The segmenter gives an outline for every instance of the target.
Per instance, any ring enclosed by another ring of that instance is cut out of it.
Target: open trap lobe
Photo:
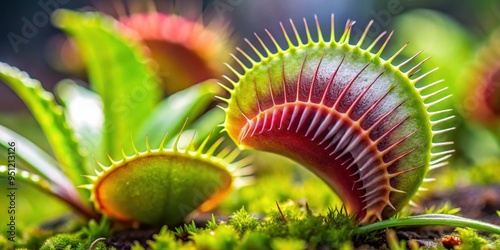
[[[333,31],[334,23],[332,14],[331,23],[331,36],[328,40],[322,35],[318,20],[315,20],[318,34],[316,41],[311,36],[307,23],[304,18],[307,40],[302,40],[291,20],[296,43],[292,41],[285,28],[281,25],[288,48],[283,49],[270,32],[266,31],[275,46],[269,49],[257,34],[256,37],[265,53],[246,40],[259,59],[254,59],[241,49],[237,48],[242,57],[232,56],[240,66],[239,71],[230,65],[226,64],[238,79],[225,78],[234,88],[221,84],[230,94],[230,98],[218,98],[228,104],[223,109],[226,113],[226,120],[223,126],[233,140],[242,148],[273,152],[295,160],[319,176],[340,196],[350,214],[355,214],[361,225],[392,216],[410,201],[421,185],[427,172],[445,165],[453,150],[445,149],[454,142],[433,142],[434,135],[445,133],[454,129],[449,127],[439,128],[434,127],[454,117],[441,115],[451,111],[438,105],[450,95],[442,97],[446,87],[436,91],[425,91],[443,81],[415,85],[435,70],[415,75],[423,61],[417,62],[408,71],[401,71],[402,67],[414,60],[419,53],[398,65],[392,65],[393,60],[405,49],[405,45],[387,60],[381,59],[380,55],[390,39],[392,33],[388,35],[378,52],[372,53],[374,47],[387,33],[383,32],[365,49],[361,46],[372,22],[368,24],[363,35],[356,45],[349,44],[351,28],[354,22],[348,21],[342,37],[336,40]]]
[[[273,80],[270,76],[267,81],[257,80],[259,72],[248,76],[254,83],[255,103],[253,109],[241,110],[248,119],[239,136],[240,143],[263,150],[283,154],[301,163],[314,166],[311,170],[325,180],[343,198],[349,210],[359,211],[360,219],[370,212],[370,217],[381,217],[380,213],[386,206],[393,207],[390,197],[392,192],[403,192],[397,188],[399,176],[423,166],[402,166],[403,159],[419,149],[420,145],[408,142],[409,138],[416,137],[417,128],[410,123],[411,117],[405,109],[406,99],[398,97],[395,86],[385,84],[384,71],[370,63],[364,65],[353,58],[345,59],[346,55],[332,55],[337,59],[325,63],[325,53],[316,58],[305,55],[297,75],[286,78],[286,61],[281,59],[282,81],[281,88],[274,88]],[[268,89],[257,85],[262,82],[268,82]],[[262,64],[262,71],[269,70],[269,66]]]

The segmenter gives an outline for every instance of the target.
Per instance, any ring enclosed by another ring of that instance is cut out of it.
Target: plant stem
[[[391,227],[406,226],[433,225],[441,225],[459,227],[466,227],[484,231],[495,234],[500,234],[500,226],[495,225],[488,223],[476,220],[461,217],[453,215],[439,214],[426,214],[424,215],[410,216],[408,217],[392,219],[377,222],[354,229],[353,233],[358,235],[374,231]]]

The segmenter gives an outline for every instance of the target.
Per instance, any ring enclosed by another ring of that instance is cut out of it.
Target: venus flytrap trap
[[[367,48],[362,47],[371,22],[355,46],[350,44],[350,34],[354,21],[348,21],[341,38],[336,41],[332,14],[330,39],[324,37],[317,18],[315,19],[318,37],[314,41],[304,18],[307,40],[303,40],[291,20],[296,46],[282,24],[283,35],[289,47],[282,48],[271,33],[266,31],[275,48],[268,48],[260,37],[255,35],[265,53],[261,53],[250,41],[245,40],[258,58],[255,59],[242,49],[236,48],[245,60],[233,55],[241,70],[227,64],[237,79],[226,78],[230,85],[221,84],[229,94],[229,98],[219,97],[228,105],[222,109],[227,113],[224,128],[241,149],[263,150],[283,155],[298,162],[322,178],[342,199],[348,211],[363,226],[353,230],[354,234],[363,234],[372,231],[393,226],[430,225],[444,225],[472,227],[494,233],[500,233],[500,227],[490,224],[450,215],[421,215],[386,220],[408,204],[423,182],[433,180],[425,178],[426,172],[446,165],[454,150],[450,148],[452,141],[436,141],[436,136],[454,129],[445,125],[453,116],[433,118],[453,110],[440,108],[438,104],[451,96],[445,94],[447,87],[443,85],[438,91],[428,91],[429,88],[442,84],[441,80],[430,83],[425,83],[425,77],[437,69],[418,74],[419,68],[426,60],[412,63],[413,59],[420,53],[397,65],[393,65],[393,60],[403,51],[407,43],[386,61],[380,57],[392,34],[388,35],[379,49],[374,51],[376,45],[387,33],[381,33]]]
[[[454,128],[433,131],[431,127],[448,120],[453,116],[433,121],[429,117],[451,110],[430,111],[434,105],[449,96],[436,99],[435,95],[440,95],[446,87],[434,93],[425,93],[426,85],[419,87],[414,86],[431,72],[411,78],[422,62],[405,72],[401,70],[411,59],[395,66],[391,63],[406,45],[387,61],[379,57],[389,41],[391,33],[376,54],[372,53],[373,48],[386,33],[382,33],[370,46],[363,50],[362,45],[370,24],[356,45],[349,45],[350,32],[354,22],[348,21],[344,32],[340,39],[336,41],[332,15],[332,29],[330,39],[325,41],[317,20],[318,39],[314,41],[304,20],[307,33],[307,41],[302,41],[292,21],[291,23],[298,45],[294,45],[282,24],[284,35],[289,47],[284,49],[277,44],[275,38],[268,32],[270,39],[274,42],[277,52],[271,52],[257,36],[266,53],[262,54],[249,42],[260,61],[255,61],[244,50],[238,49],[251,64],[250,68],[236,57],[243,70],[243,74],[230,67],[238,78],[237,82],[227,78],[234,88],[226,88],[231,95],[227,102],[225,127],[230,137],[242,147],[270,151],[290,157],[308,167],[330,185],[343,200],[350,214],[355,213],[361,223],[365,224],[391,216],[407,204],[422,182],[427,171],[445,165],[453,150],[445,148],[453,142],[432,142],[433,135],[446,132]],[[440,80],[429,85],[440,84]]]
[[[191,143],[184,151],[178,148],[180,134],[171,149],[164,149],[165,139],[156,150],[146,144],[146,151],[140,153],[136,148],[134,155],[127,156],[124,152],[122,160],[116,161],[110,158],[112,166],[105,166],[99,163],[101,170],[96,170],[96,176],[87,176],[93,183],[82,186],[92,191],[91,200],[99,211],[111,217],[124,222],[138,222],[150,225],[175,225],[181,223],[186,216],[195,210],[203,212],[211,209],[221,201],[229,191],[241,184],[235,179],[248,163],[245,159],[238,162],[233,162],[238,156],[240,152],[236,149],[231,151],[226,149],[217,154],[214,153],[222,141],[221,139],[205,151],[205,146],[209,138],[205,139],[199,148],[195,148]],[[202,194],[197,196],[193,198],[194,194]],[[193,194],[193,190],[199,192]]]
[[[159,73],[162,78],[162,85],[167,93],[173,93],[208,79],[217,78],[224,72],[224,68],[220,61],[225,61],[228,56],[228,50],[231,46],[230,32],[226,26],[214,20],[207,25],[176,14],[168,14],[155,11],[144,13],[133,13],[129,15],[123,15],[119,20],[121,26],[127,34],[135,39],[139,40],[149,49],[151,56],[157,64]],[[176,72],[176,74],[171,74],[171,72]]]
[[[498,47],[500,43],[500,29],[496,29],[491,34],[488,41],[476,52],[474,63],[471,67],[467,69],[467,83],[460,90],[460,97],[463,103],[460,107],[465,117],[471,117],[477,122],[487,127],[495,137],[497,143],[500,145],[500,62],[498,59],[499,54]]]

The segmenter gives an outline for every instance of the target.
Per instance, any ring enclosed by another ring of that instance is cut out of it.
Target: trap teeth
[[[237,161],[240,152],[236,149],[222,150],[222,154],[214,155],[218,150],[221,140],[207,147],[208,137],[198,149],[191,146],[181,150],[177,149],[177,142],[183,133],[179,133],[173,148],[164,148],[152,149],[148,144],[146,152],[138,152],[120,161],[112,160],[111,166],[107,167],[101,165],[104,171],[96,171],[96,176],[86,176],[91,180],[92,184],[81,186],[91,190],[91,199],[99,211],[110,217],[123,222],[138,223],[153,225],[166,225],[173,226],[179,223],[194,210],[200,210],[205,211],[214,207],[234,188],[250,183],[251,178],[245,170],[251,162],[241,160]]]
[[[266,31],[275,48],[268,48],[260,37],[256,36],[265,53],[261,53],[259,49],[246,39],[250,50],[258,56],[258,61],[253,60],[244,49],[237,49],[243,57],[234,60],[244,69],[239,72],[229,65],[237,79],[227,78],[233,88],[228,91],[230,98],[222,100],[228,105],[223,109],[226,113],[225,128],[229,135],[240,147],[272,152],[286,156],[308,168],[326,182],[342,199],[349,213],[354,214],[361,223],[368,223],[392,216],[410,201],[419,188],[430,165],[429,159],[436,156],[449,155],[450,142],[433,142],[433,126],[452,119],[449,117],[431,121],[430,116],[442,111],[428,112],[428,108],[447,98],[445,88],[433,93],[420,94],[426,87],[422,86],[418,89],[413,85],[434,71],[419,74],[418,78],[410,79],[425,61],[415,63],[409,71],[401,72],[401,67],[415,60],[418,54],[399,65],[391,65],[392,61],[400,54],[407,44],[386,61],[379,57],[393,35],[385,32],[379,35],[373,43],[363,48],[363,40],[370,27],[370,23],[359,41],[353,46],[350,35],[354,21],[348,21],[344,32],[339,40],[335,40],[332,15],[332,35],[329,40],[325,39],[316,19],[318,37],[313,38],[304,20],[307,40],[303,40],[292,21],[293,36],[289,35],[284,25],[280,25],[289,48],[281,48],[272,34]],[[372,50],[380,41],[382,46],[376,51]],[[443,162],[433,162],[433,167],[441,166]],[[430,153],[434,147],[443,152]],[[431,85],[441,84],[439,80]],[[431,102],[423,102],[427,97]],[[440,128],[443,133],[449,130]]]

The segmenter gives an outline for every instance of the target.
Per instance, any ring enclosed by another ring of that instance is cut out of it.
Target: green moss
[[[235,212],[231,218],[229,219],[228,224],[232,226],[239,234],[239,235],[243,235],[246,231],[253,230],[259,225],[259,220],[255,217],[249,214],[243,207],[239,211]]]
[[[221,225],[214,230],[205,230],[195,234],[191,238],[196,245],[196,249],[212,249],[225,250],[234,249],[238,244],[238,237],[237,233],[234,228],[228,225]]]
[[[73,249],[80,250],[89,250],[93,242],[87,239],[82,239],[80,232],[73,234],[59,234],[52,237],[46,240],[43,245],[38,249],[43,250],[75,250]],[[108,248],[105,243],[101,241],[102,242],[97,242],[93,245],[92,250],[110,250],[116,248]],[[33,249],[32,247],[28,249]]]
[[[38,230],[32,230],[34,231],[29,233],[28,241],[17,247],[25,247],[29,249],[55,250],[64,249],[89,249],[93,242],[100,238],[108,238],[111,234],[111,228],[109,222],[104,218],[98,223],[92,220],[84,227],[79,231],[71,234],[65,233],[57,234],[51,237],[49,237],[50,232]],[[92,249],[94,250],[115,249],[113,248],[107,248],[103,241],[99,241],[94,244]]]
[[[180,239],[184,241],[187,241],[190,237],[191,235],[200,231],[201,230],[197,228],[193,220],[190,224],[186,224],[182,226],[178,227],[175,228],[174,231],[175,236]]]
[[[79,235],[71,234],[59,234],[46,240],[42,247],[41,246],[40,250],[64,250],[68,249],[68,250],[80,248],[82,247],[82,240],[77,236]]]
[[[182,247],[182,243],[176,239],[176,238],[173,232],[168,230],[166,226],[164,226],[157,235],[153,236],[154,240],[148,241],[148,245],[153,249],[178,249]],[[136,245],[135,249],[141,249]]]
[[[265,220],[259,220],[243,207],[231,216],[227,223],[223,222],[217,223],[214,215],[205,227],[197,227],[193,222],[176,228],[172,231],[164,227],[148,244],[151,249],[272,249],[298,249],[311,248],[352,249],[352,229],[357,226],[353,219],[347,216],[344,209],[331,209],[326,215],[314,214],[307,208],[291,201],[289,201],[267,211]],[[137,243],[132,249],[139,250],[145,249]]]
[[[16,229],[16,235],[15,242],[10,241],[4,235],[0,235],[0,249],[19,249],[23,248],[32,249],[38,249],[42,246],[46,239],[54,235],[54,232],[40,229],[35,227],[25,228],[20,227]],[[6,231],[1,230],[6,233]]]
[[[308,243],[309,247],[315,248],[328,247],[335,249],[339,248],[346,242],[350,242],[353,237],[351,230],[357,226],[352,217],[347,216],[344,209],[337,209],[331,210],[325,215],[314,215],[306,208],[302,207],[295,203],[291,202],[287,202],[286,204],[280,205],[281,212],[277,209],[270,213],[267,220],[261,223],[257,230],[270,238],[271,242],[273,238],[288,238],[300,240]]]
[[[461,240],[461,244],[455,247],[455,249],[461,250],[474,249],[489,249],[490,243],[488,240],[478,235],[476,231],[471,229],[461,228],[457,228],[456,231],[458,234]]]
[[[47,238],[51,237],[52,236],[54,232],[42,230],[37,228],[31,228],[25,231],[26,237],[23,239],[27,239],[20,242],[22,247],[26,247],[28,249],[38,249],[43,245]]]
[[[209,230],[213,230],[217,228],[218,226],[216,219],[214,215],[215,214],[212,214],[211,219],[211,220],[207,222],[206,228]]]
[[[214,215],[203,228],[192,222],[171,230],[165,226],[148,243],[147,249],[223,249],[343,249],[348,250],[352,249],[355,243],[379,241],[371,234],[356,236],[351,232],[358,227],[353,218],[348,216],[344,208],[336,209],[329,209],[326,214],[315,213],[307,206],[289,200],[267,209],[263,215],[264,219],[259,219],[244,208],[240,209],[231,215],[227,222],[217,222]],[[74,234],[60,234],[46,240],[41,249],[88,249],[96,237],[103,237],[105,233],[109,233],[107,221],[98,223],[90,222],[87,227]],[[463,243],[455,249],[500,249],[500,236],[487,237],[478,235],[476,231],[458,228],[457,233]],[[406,249],[406,243],[410,245],[409,249],[419,249],[415,244],[398,240],[395,233],[387,233],[387,246],[391,249]],[[107,249],[103,242],[97,242],[92,249]],[[141,250],[146,249],[137,243],[132,250]],[[444,249],[441,245],[437,249]]]
[[[115,250],[117,250],[113,247],[108,248],[104,242],[100,241],[101,242],[96,242],[92,247],[91,249],[90,249],[90,245],[88,248],[87,245],[82,245],[85,246],[80,249],[85,250]]]
[[[40,248],[40,250],[89,250],[93,242],[87,239],[83,239],[81,233],[76,233],[74,234],[59,234],[48,239],[44,243]],[[113,248],[109,248],[102,242],[97,242],[93,245],[92,250],[102,250],[115,249]]]
[[[91,241],[93,241],[99,238],[106,238],[110,236],[111,234],[111,227],[107,219],[105,218],[104,218],[98,223],[93,220],[90,220],[87,226],[82,229],[81,231],[83,235]]]

